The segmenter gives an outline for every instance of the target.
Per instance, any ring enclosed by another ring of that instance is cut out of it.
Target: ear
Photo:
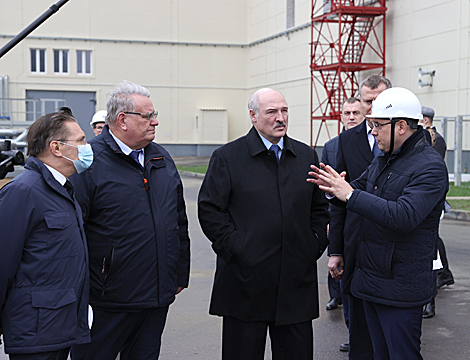
[[[398,130],[400,135],[404,135],[406,133],[408,126],[407,122],[404,120],[400,120],[397,125],[398,125]]]
[[[119,127],[120,128],[124,131],[127,131],[126,115],[122,112],[120,112],[117,117],[117,121],[116,122]]]
[[[62,157],[62,154],[60,148],[60,144],[58,141],[54,140],[55,141],[51,141],[49,145],[49,149],[53,155],[54,155],[57,157]]]
[[[250,109],[250,117],[252,122],[256,122],[257,121],[257,117],[253,110]]]

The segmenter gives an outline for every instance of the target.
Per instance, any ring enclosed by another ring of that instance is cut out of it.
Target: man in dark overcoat
[[[223,359],[263,359],[267,332],[269,327],[273,359],[313,359],[313,340],[312,319],[319,317],[317,274],[317,261],[328,244],[326,229],[329,219],[328,206],[317,186],[305,182],[305,171],[311,163],[318,163],[317,152],[308,146],[287,136],[288,116],[288,106],[283,95],[271,89],[261,89],[254,93],[248,105],[253,126],[248,134],[214,151],[198,199],[198,213],[201,226],[217,255],[217,268],[214,281],[210,310],[211,314],[223,317]]]

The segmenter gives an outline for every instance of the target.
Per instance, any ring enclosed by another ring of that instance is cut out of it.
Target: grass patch
[[[470,211],[470,200],[448,200],[448,201],[452,208],[452,210],[461,210]]]
[[[454,186],[454,182],[450,182],[449,185],[449,190],[447,194],[447,197],[464,196],[470,196],[470,182],[462,183],[460,187],[458,187]]]
[[[193,172],[198,173],[204,174],[207,172],[208,166],[209,165],[197,165],[193,166],[177,166],[177,169],[181,171]]]

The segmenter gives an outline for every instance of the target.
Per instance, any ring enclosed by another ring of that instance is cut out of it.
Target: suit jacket
[[[317,268],[316,261],[327,246],[326,226],[329,220],[328,205],[318,187],[305,181],[310,164],[319,164],[316,151],[304,144],[285,136],[283,150],[279,164],[273,151],[268,151],[256,130],[252,128],[248,134],[214,151],[198,197],[198,215],[202,230],[211,242],[217,257],[217,265],[210,308],[210,314],[234,317],[243,321],[271,321],[279,325],[291,324],[308,321],[319,316],[318,303]]]
[[[342,285],[342,291],[349,294],[350,279],[355,267],[357,248],[357,238],[362,221],[362,217],[355,213],[346,210],[344,207],[332,205],[330,208],[332,218],[330,224],[329,236],[330,244],[328,250],[329,255],[342,255],[344,262],[344,269]],[[365,171],[372,161],[374,157],[370,147],[367,135],[367,124],[365,119],[361,124],[339,135],[335,170],[339,173],[346,170],[346,180],[349,182],[356,179]]]
[[[443,159],[445,159],[446,151],[447,149],[445,140],[442,136],[442,135],[438,133],[435,127],[431,128],[434,130],[436,137],[436,141],[434,147],[435,150],[440,154]]]
[[[330,165],[332,168],[336,169],[336,162],[337,150],[338,136],[336,136],[324,144],[321,161],[323,163],[326,165]]]

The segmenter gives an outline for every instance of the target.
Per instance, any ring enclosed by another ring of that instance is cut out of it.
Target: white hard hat
[[[95,123],[104,122],[107,115],[107,111],[105,110],[101,110],[97,112],[96,112],[92,118],[90,124],[92,127]]]
[[[421,120],[423,117],[421,111],[421,105],[419,100],[414,93],[407,89],[399,87],[393,87],[382,91],[372,103],[372,109],[371,114],[366,116],[368,118],[388,119],[399,118],[403,118],[417,120]]]

